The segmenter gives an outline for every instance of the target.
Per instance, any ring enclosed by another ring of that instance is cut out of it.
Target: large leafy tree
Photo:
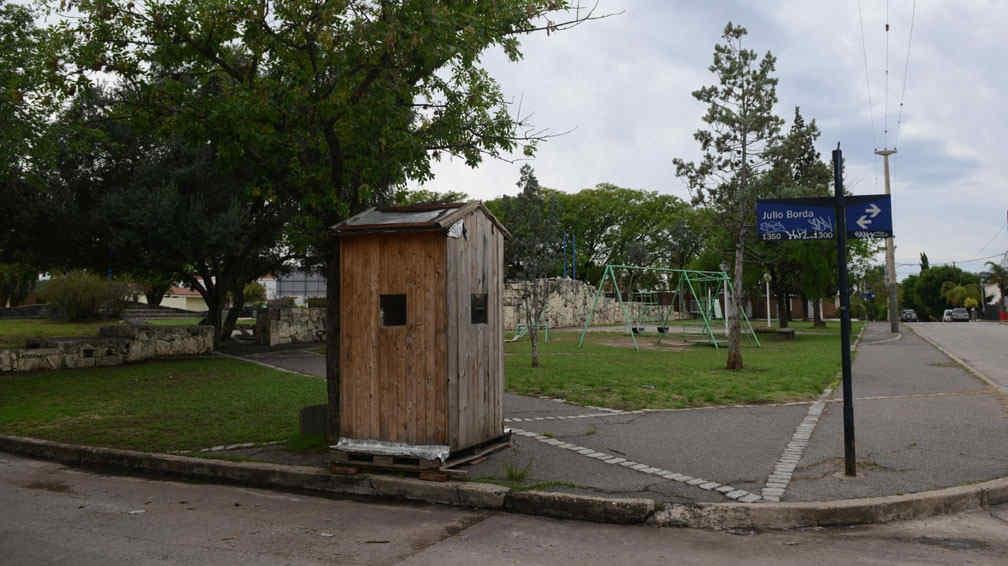
[[[488,155],[499,155],[524,146],[529,153],[543,136],[514,116],[497,83],[483,67],[479,56],[489,47],[500,46],[513,61],[520,57],[519,36],[538,30],[558,31],[595,17],[590,11],[570,10],[563,0],[489,0],[432,2],[425,0],[148,0],[78,0],[67,3],[83,16],[69,24],[79,38],[73,59],[77,67],[111,72],[125,81],[159,85],[149,96],[153,106],[167,99],[163,114],[173,116],[172,95],[196,78],[213,76],[230,92],[230,132],[245,143],[230,148],[250,164],[284,162],[283,176],[261,186],[268,203],[295,203],[301,213],[289,224],[290,245],[326,267],[329,292],[327,374],[330,407],[339,407],[339,248],[330,244],[327,227],[370,204],[387,202],[408,179],[423,181],[431,176],[431,161],[445,154],[457,155],[473,167]],[[338,414],[330,412],[330,433],[338,436]]]
[[[697,131],[694,136],[700,146],[702,157],[698,163],[676,159],[677,174],[685,178],[697,203],[706,203],[721,217],[732,239],[734,293],[728,311],[729,324],[727,368],[733,370],[742,369],[741,331],[739,310],[744,303],[744,276],[745,248],[750,226],[754,224],[753,211],[760,174],[769,168],[774,148],[778,141],[782,120],[773,113],[776,101],[775,57],[769,52],[760,58],[754,50],[743,48],[746,28],[729,23],[724,29],[722,41],[714,47],[713,63],[709,68],[718,83],[693,91],[694,98],[708,106],[703,119],[708,127]]]
[[[940,320],[943,310],[949,306],[950,302],[946,294],[949,289],[959,286],[966,288],[977,288],[979,284],[979,277],[975,274],[967,272],[955,266],[943,265],[938,266],[932,265],[926,270],[921,272],[918,276],[913,290],[915,295],[914,299],[919,308],[918,314],[927,320]]]
[[[0,261],[23,261],[28,258],[26,252],[33,241],[42,234],[34,224],[36,213],[45,207],[39,190],[40,182],[32,165],[32,154],[45,127],[47,117],[54,109],[57,101],[47,80],[49,65],[52,60],[52,45],[45,30],[36,25],[34,13],[27,6],[11,3],[0,3],[0,219]]]

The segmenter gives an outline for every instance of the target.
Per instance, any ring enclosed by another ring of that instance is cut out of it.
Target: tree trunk
[[[778,324],[781,329],[787,328],[789,323],[788,301],[788,294],[785,292],[780,292],[777,294],[778,312]]]
[[[732,298],[729,314],[728,356],[725,367],[730,370],[738,370],[743,368],[743,362],[741,350],[741,334],[739,309],[742,308],[743,262],[745,229],[743,225],[739,230],[737,238],[735,253],[734,277],[733,281]]]
[[[817,298],[813,300],[813,327],[825,327],[826,325],[825,321],[821,318],[821,298]]]
[[[529,326],[529,334],[531,346],[531,367],[536,368],[540,367],[538,344],[538,332],[534,325]]]
[[[229,309],[226,317],[224,317],[221,326],[221,333],[222,341],[229,341],[233,333],[237,320],[244,305],[243,285],[238,284],[230,291],[233,298],[233,302]]]
[[[337,239],[332,237],[326,265],[326,287],[327,291],[326,312],[326,376],[328,407],[328,440],[330,444],[335,443],[340,437],[340,411],[341,401],[340,390],[341,384],[340,361],[340,284],[340,247]]]
[[[155,285],[151,285],[143,292],[148,305],[153,308],[160,306],[164,296],[168,290],[168,286]]]
[[[810,321],[809,306],[809,300],[807,296],[803,293],[800,295],[802,303],[802,311],[803,315],[802,319],[805,323]]]

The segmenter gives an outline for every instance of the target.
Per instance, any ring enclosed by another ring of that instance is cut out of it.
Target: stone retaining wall
[[[326,307],[271,307],[265,311],[260,312],[256,322],[255,335],[258,343],[264,345],[275,346],[280,344],[324,342],[326,334]]]
[[[122,324],[100,328],[98,337],[64,338],[46,339],[38,343],[38,347],[19,349],[0,349],[0,373],[26,372],[31,371],[110,366],[156,358],[207,354],[213,351],[213,328],[209,326],[163,327]]]
[[[591,307],[597,288],[580,280],[564,278],[555,278],[555,291],[550,295],[545,315],[552,328],[575,327],[583,326],[588,311]],[[525,282],[507,282],[504,287],[503,306],[504,329],[514,329],[517,324],[524,323],[521,307],[521,292]],[[623,324],[623,317],[619,304],[615,299],[603,296],[596,307],[593,319],[593,325]]]

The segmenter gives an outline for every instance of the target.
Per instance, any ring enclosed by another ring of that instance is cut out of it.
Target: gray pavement
[[[468,468],[472,478],[507,482],[524,475],[521,485],[544,489],[617,496],[645,496],[668,502],[729,500],[714,486],[728,486],[759,495],[813,403],[786,404],[637,412],[623,412],[573,405],[561,401],[508,394],[504,398],[506,426],[546,437],[514,436],[513,448],[498,452]],[[1008,476],[1008,400],[912,332],[893,337],[882,323],[868,326],[854,361],[855,418],[859,475],[853,479],[842,476],[842,422],[839,392],[833,393],[801,456],[782,500],[820,500],[911,493]],[[982,346],[1008,327],[980,324],[914,325],[940,337],[960,355],[979,364],[998,365],[1002,351]],[[324,376],[324,357],[308,349],[290,349],[248,355],[250,359],[306,373]],[[706,482],[705,489],[668,475],[679,474]],[[618,461],[624,458],[652,470],[631,469]]]
[[[918,521],[866,527],[763,533],[724,533],[694,530],[593,524],[502,513],[483,513],[444,507],[324,499],[224,486],[172,482],[100,475],[0,453],[0,563],[30,566],[41,564],[106,565],[131,564],[280,564],[473,565],[489,566],[521,564],[579,565],[640,564],[820,564],[824,566],[858,564],[1005,564],[1008,559],[1008,506]]]
[[[811,500],[903,494],[987,480],[1008,475],[1008,413],[995,392],[912,332],[905,332],[895,341],[883,324],[875,324],[868,329],[858,350],[853,369],[855,430],[859,475],[855,478],[843,477],[842,408],[839,394],[835,394],[813,435],[784,500]]]
[[[987,321],[964,323],[910,323],[913,330],[936,342],[957,357],[995,382],[1008,392],[1008,324]]]
[[[320,346],[316,345],[311,347],[296,348],[241,354],[242,358],[291,371],[324,378],[326,374],[325,357],[317,350]]]

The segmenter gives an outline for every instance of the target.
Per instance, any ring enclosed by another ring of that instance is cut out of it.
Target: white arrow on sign
[[[866,215],[862,215],[855,223],[863,230],[867,230],[868,226],[872,223]]]
[[[867,207],[865,212],[870,215],[871,218],[875,218],[880,214],[882,210],[875,203],[871,203],[868,209]]]

